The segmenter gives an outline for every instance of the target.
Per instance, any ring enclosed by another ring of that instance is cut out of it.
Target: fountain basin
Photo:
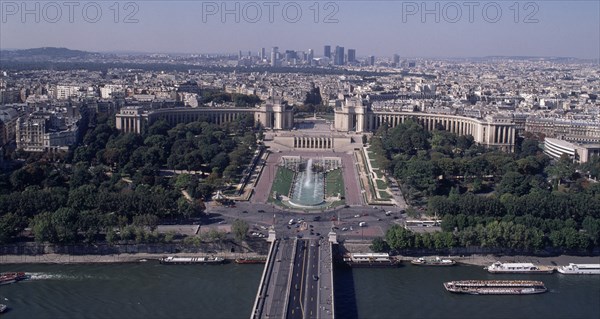
[[[294,183],[294,187],[289,203],[294,206],[301,207],[307,207],[318,206],[324,203],[324,174],[321,172],[313,172],[313,159],[308,159],[305,170],[298,172]]]

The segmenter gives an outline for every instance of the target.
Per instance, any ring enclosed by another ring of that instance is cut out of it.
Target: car
[[[320,221],[321,217],[319,216],[314,216],[313,219],[313,221]]]
[[[316,235],[317,236],[321,236],[321,234],[317,232]],[[319,246],[319,244],[316,245]]]
[[[361,227],[366,227],[367,225],[367,223],[363,221],[364,222],[360,222],[359,225]]]
[[[314,275],[312,276],[313,280],[317,281],[319,279],[317,275]]]
[[[312,225],[309,225],[310,228],[314,228],[314,225],[310,224]]]
[[[359,214],[354,215],[355,218],[359,218],[362,216]]]
[[[382,219],[380,218],[378,218],[377,221],[382,221]]]
[[[261,209],[261,210],[256,211],[259,213],[265,213],[265,211]]]
[[[390,216],[392,213],[392,211],[389,211],[385,212],[385,214],[386,216]]]
[[[292,218],[293,219],[290,219],[288,223],[289,225],[293,225],[295,222],[296,221]]]
[[[242,213],[247,214],[249,212],[245,210],[243,211],[242,212]]]
[[[340,230],[345,231],[349,230],[348,229],[347,227],[344,227]]]

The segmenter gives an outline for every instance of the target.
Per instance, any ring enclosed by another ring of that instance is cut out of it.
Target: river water
[[[16,284],[0,286],[0,302],[9,305],[10,309],[2,318],[219,318],[248,318],[253,304],[263,265],[163,265],[153,262],[134,264],[42,265],[0,265],[0,271],[26,271],[33,278]],[[600,318],[600,276],[528,275],[513,276],[488,274],[481,267],[463,266],[434,268],[406,265],[396,269],[336,269],[336,318],[545,318]],[[450,294],[441,286],[444,281],[467,279],[509,279],[513,278],[543,280],[550,292],[539,295],[517,296],[475,296]]]

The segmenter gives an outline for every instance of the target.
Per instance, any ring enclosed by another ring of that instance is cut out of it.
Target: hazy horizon
[[[569,57],[584,59],[600,59],[600,3],[596,1],[520,1],[516,7],[513,1],[339,1],[319,2],[315,7],[315,1],[178,1],[120,1],[117,9],[113,1],[54,2],[30,1],[23,7],[22,2],[2,1],[0,11],[0,49],[23,49],[43,47],[58,47],[95,52],[167,53],[176,54],[227,54],[251,51],[254,56],[261,48],[265,48],[268,56],[272,46],[278,46],[280,51],[313,49],[316,57],[323,55],[323,45],[331,45],[333,51],[336,45],[356,49],[357,56],[391,56],[398,53],[401,57],[422,58],[462,58],[496,56]]]

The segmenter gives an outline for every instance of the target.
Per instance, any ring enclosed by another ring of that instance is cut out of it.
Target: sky
[[[316,56],[323,55],[323,45],[340,46],[357,49],[357,56],[389,56],[396,54],[405,57],[474,57],[495,55],[514,56],[555,56],[600,59],[600,1],[501,1],[356,1],[352,0],[338,1],[309,0],[283,1],[114,1],[14,1],[0,0],[0,49],[20,49],[52,46],[99,52],[120,51],[171,53],[234,53],[252,51],[254,55],[263,47],[269,52],[271,47],[276,46],[281,50],[314,50]]]

